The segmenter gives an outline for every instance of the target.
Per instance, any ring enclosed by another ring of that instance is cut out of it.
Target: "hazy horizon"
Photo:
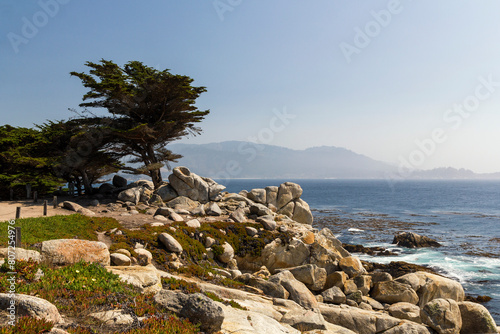
[[[139,3],[130,0],[88,1],[53,0],[23,1],[5,0],[0,6],[1,53],[0,102],[4,124],[29,127],[50,120],[67,119],[72,115],[67,108],[77,108],[86,90],[78,79],[69,75],[70,71],[86,71],[85,62],[109,59],[121,65],[134,59],[153,67],[192,77],[195,85],[208,87],[197,101],[198,108],[212,111],[200,125],[204,132],[199,137],[183,139],[181,143],[207,143],[233,140],[250,141],[296,149],[321,146],[342,147],[376,160],[398,165],[405,163],[424,170],[442,167],[465,168],[481,174],[500,171],[500,119],[500,44],[496,39],[500,26],[498,18],[500,3],[494,0],[457,2],[449,0],[437,3],[429,0],[416,1],[400,0],[360,2],[318,0],[312,3],[291,0],[261,1],[154,1]]]

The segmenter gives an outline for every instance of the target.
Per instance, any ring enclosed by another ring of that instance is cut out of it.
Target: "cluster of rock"
[[[274,220],[278,215],[303,224],[312,224],[313,216],[307,203],[300,198],[303,191],[300,185],[288,181],[279,186],[270,186],[263,189],[253,189],[249,191],[242,190],[239,194],[222,192],[226,188],[209,178],[202,177],[190,171],[185,167],[176,167],[165,183],[155,190],[151,181],[142,180],[127,184],[120,175],[114,175],[113,184],[103,184],[100,189],[118,191],[118,200],[133,206],[140,204],[161,207],[154,215],[162,216],[173,221],[185,221],[179,214],[190,214],[195,216],[206,215],[212,216],[229,215],[230,220],[237,222],[243,222],[250,218],[259,220],[267,229],[271,230],[275,228]],[[160,217],[157,220],[166,221]]]
[[[82,260],[101,263],[110,271],[120,276],[123,281],[135,285],[144,293],[155,293],[155,301],[172,311],[195,322],[202,320],[202,329],[208,333],[220,332],[263,333],[295,333],[313,331],[317,333],[498,333],[498,329],[486,308],[479,304],[464,301],[464,291],[459,283],[444,277],[425,272],[415,272],[393,279],[390,274],[382,272],[367,273],[358,258],[346,252],[328,229],[317,231],[307,226],[295,224],[298,237],[286,246],[276,240],[267,245],[268,250],[274,249],[276,254],[270,263],[266,254],[253,260],[260,265],[259,271],[243,270],[246,260],[229,254],[227,263],[240,268],[230,271],[220,270],[221,275],[231,277],[253,288],[256,293],[251,293],[222,287],[207,283],[196,282],[202,291],[215,293],[221,297],[235,300],[249,310],[237,310],[198,294],[190,295],[162,289],[161,277],[175,277],[157,269],[151,263],[151,252],[136,248],[138,265],[109,266],[113,261],[113,256],[102,242],[68,239],[42,241],[40,252],[18,249],[17,257],[47,262],[57,265],[67,265]],[[17,299],[19,313],[46,319],[58,323],[63,321],[54,305],[40,298],[18,294]],[[135,319],[118,309],[89,315],[108,325],[130,325]],[[163,233],[157,237],[173,255],[182,253],[182,247],[169,233]],[[7,308],[9,301],[8,294],[0,294],[0,307]],[[304,231],[312,232],[312,237],[304,238]],[[296,260],[301,252],[309,255]],[[315,240],[308,244],[303,239]],[[318,262],[318,253],[320,257],[324,262]]]
[[[292,238],[285,240],[276,237],[268,242],[258,255],[237,256],[230,244],[209,238],[205,239],[206,257],[214,257],[211,247],[218,242],[223,250],[215,258],[223,269],[215,269],[218,275],[242,282],[255,293],[218,286],[205,282],[195,282],[203,292],[211,292],[222,298],[235,300],[248,310],[236,309],[214,301],[201,294],[187,295],[181,292],[162,289],[161,277],[189,280],[157,269],[152,263],[152,254],[140,244],[135,245],[134,256],[124,249],[110,253],[105,243],[71,239],[44,241],[40,252],[19,250],[19,255],[59,265],[70,264],[82,260],[101,263],[125,282],[132,284],[144,293],[155,293],[155,301],[170,310],[197,323],[202,320],[202,330],[208,333],[324,333],[381,333],[392,334],[415,333],[498,333],[498,329],[488,310],[482,305],[464,301],[464,290],[459,283],[447,278],[426,272],[416,272],[393,278],[388,272],[368,272],[357,257],[349,253],[329,229],[318,230],[312,227],[312,215],[307,204],[301,198],[302,188],[294,183],[286,182],[279,186],[236,193],[223,193],[224,187],[209,179],[198,176],[184,167],[174,168],[168,182],[154,192],[148,181],[139,181],[130,185],[115,177],[113,189],[119,189],[118,198],[123,202],[152,208],[159,224],[163,225],[173,221],[185,221],[188,226],[197,229],[204,223],[206,216],[225,216],[224,220],[238,223],[255,222],[255,227],[246,226],[247,236],[258,237],[258,229],[272,231],[276,236],[285,231]],[[175,269],[182,266],[183,248],[172,234],[165,232],[158,235],[158,240],[168,253],[166,267]],[[113,325],[130,324],[135,320],[118,309],[91,315],[104,323]],[[58,320],[51,303],[44,313],[38,309],[35,314],[30,307],[25,307],[23,312],[39,317]],[[21,296],[39,305],[40,301],[31,296]],[[0,306],[8,299],[0,294]]]

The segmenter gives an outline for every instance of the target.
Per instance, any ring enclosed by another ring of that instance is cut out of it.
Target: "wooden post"
[[[54,209],[57,208],[58,205],[57,200],[57,196],[53,196],[53,207]]]
[[[15,247],[17,248],[21,248],[21,227],[15,227]]]
[[[33,194],[33,202],[36,203],[38,202],[38,195],[37,191],[34,191]]]
[[[43,215],[46,216],[47,216],[47,211],[48,201],[46,200],[44,200],[43,207]]]
[[[21,214],[21,207],[16,207],[16,219],[20,218]]]
[[[12,188],[10,188],[10,201],[13,201],[14,197],[14,189]]]
[[[31,184],[26,184],[26,193],[27,199],[31,199]]]

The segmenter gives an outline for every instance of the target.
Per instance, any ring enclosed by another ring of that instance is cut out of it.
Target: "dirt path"
[[[0,201],[0,221],[4,221],[16,218],[16,208],[21,206],[21,218],[38,217],[43,215],[43,200],[39,200],[38,203],[35,203],[31,200],[23,200],[19,201]],[[54,209],[52,204],[53,203],[49,202],[47,213],[48,216],[61,215],[67,215],[75,213],[61,208]]]

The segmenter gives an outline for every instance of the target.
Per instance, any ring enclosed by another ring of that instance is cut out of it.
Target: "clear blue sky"
[[[421,169],[449,166],[483,172],[500,171],[500,19],[500,2],[495,0],[389,1],[318,0],[314,1],[278,0],[137,1],[123,0],[49,0],[35,1],[3,0],[0,6],[0,106],[3,124],[29,127],[49,119],[66,119],[71,115],[67,108],[77,108],[85,91],[78,78],[70,77],[69,71],[85,71],[84,61],[112,60],[121,65],[132,60],[193,77],[196,85],[206,86],[208,91],[197,101],[199,108],[212,110],[202,125],[203,135],[183,141],[190,143],[204,143],[228,140],[249,140],[298,149],[324,145],[344,147],[379,160],[397,164],[404,160]],[[284,120],[277,119],[275,113],[294,115]]]

